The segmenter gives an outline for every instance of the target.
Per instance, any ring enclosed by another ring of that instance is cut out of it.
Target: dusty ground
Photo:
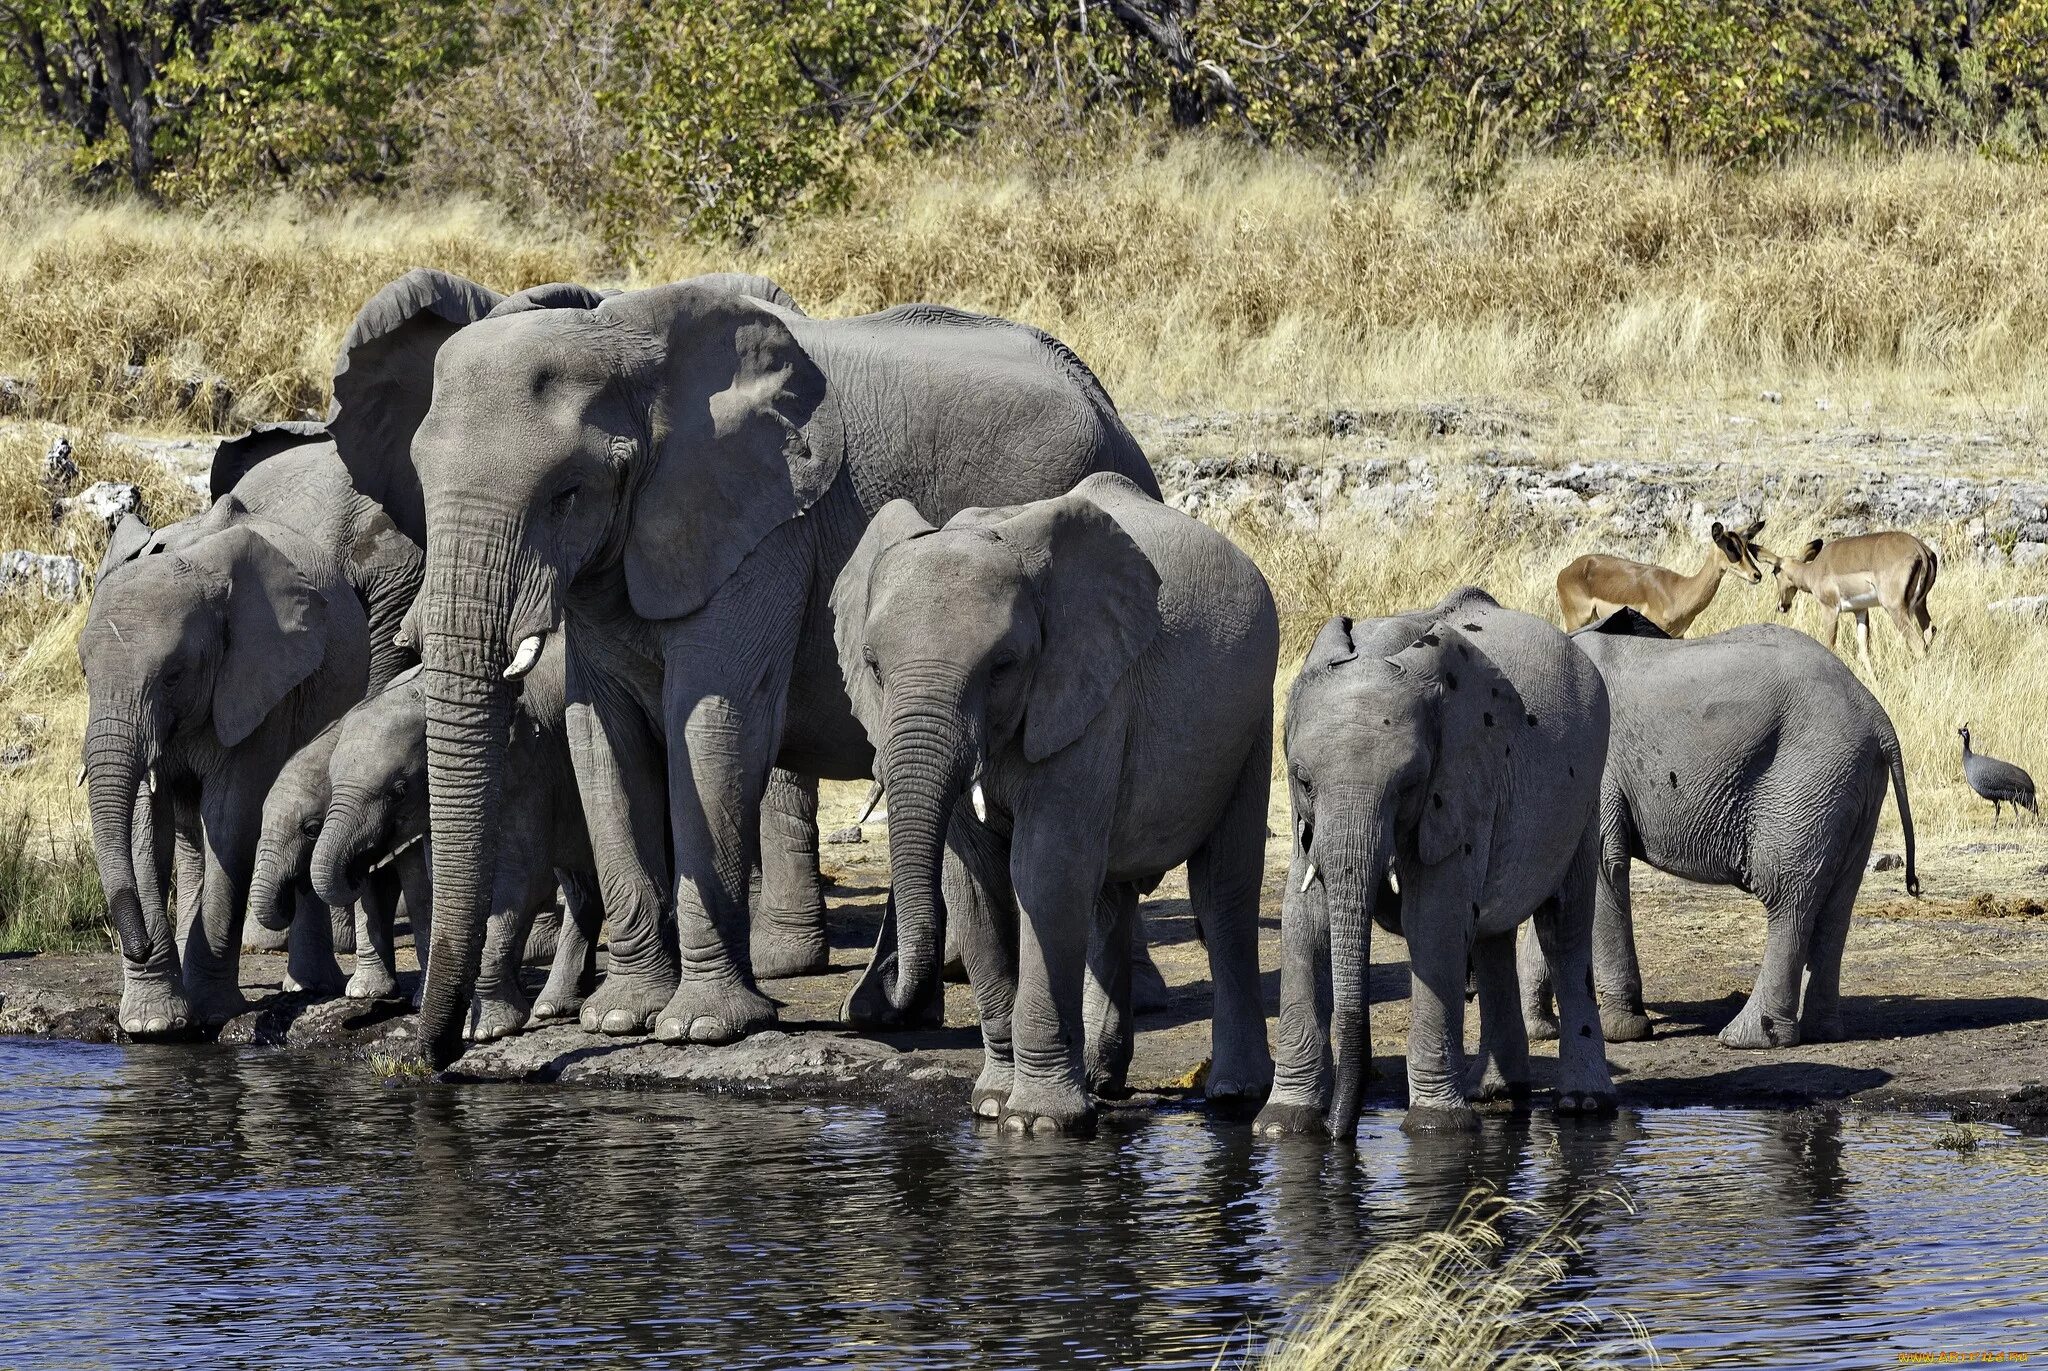
[[[2048,1124],[2048,827],[1986,829],[1979,838],[1921,854],[1925,899],[1907,900],[1897,870],[1868,875],[1844,965],[1847,1042],[1745,1054],[1722,1048],[1714,1036],[1747,995],[1763,943],[1761,908],[1736,892],[1684,883],[1637,866],[1639,937],[1656,1039],[1609,1048],[1624,1103],[1770,1106],[1829,1101],[1874,1108],[1953,1109],[1971,1116]],[[872,823],[865,843],[825,847],[832,906],[833,973],[768,984],[783,1007],[783,1030],[719,1049],[593,1038],[572,1027],[553,1027],[471,1050],[456,1071],[483,1080],[540,1079],[613,1086],[687,1085],[730,1090],[957,1099],[962,1106],[980,1054],[967,987],[949,986],[946,1029],[865,1039],[838,1027],[835,1011],[865,962],[887,883],[883,825]],[[1166,1010],[1142,1016],[1132,1076],[1140,1109],[1183,1101],[1207,1052],[1207,969],[1180,879],[1172,879],[1144,907],[1155,956],[1172,993]],[[118,985],[113,958],[41,956],[0,961],[0,1032],[109,1040]],[[387,1036],[409,1031],[403,1005],[310,1004],[276,993],[281,957],[247,955],[245,984],[259,1008],[228,1026],[223,1042],[294,1046],[372,1058]],[[1374,1103],[1396,1105],[1402,1099],[1408,981],[1403,943],[1381,934],[1373,946]],[[1280,865],[1269,871],[1261,929],[1269,1011],[1278,1004]],[[828,826],[856,801],[828,794]],[[1538,1047],[1538,1089],[1548,1081],[1554,1057]]]

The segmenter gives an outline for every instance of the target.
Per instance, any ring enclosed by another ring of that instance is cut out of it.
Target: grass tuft
[[[73,824],[62,827],[37,823],[25,809],[0,818],[0,954],[30,951],[80,952],[108,950],[111,945],[100,882],[92,850]]]

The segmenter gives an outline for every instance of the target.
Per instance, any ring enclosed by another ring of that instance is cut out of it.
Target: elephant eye
[[[573,507],[581,488],[580,484],[570,486],[556,494],[551,501],[553,512],[558,516],[566,515]]]
[[[407,782],[403,777],[392,781],[389,793],[394,798],[403,798],[407,792],[408,787]]]
[[[871,648],[865,648],[863,654],[865,662],[873,678],[878,685],[881,681],[881,673],[876,655]]]
[[[300,829],[302,835],[308,838],[317,837],[321,829],[321,820],[316,816],[309,816],[301,822]]]

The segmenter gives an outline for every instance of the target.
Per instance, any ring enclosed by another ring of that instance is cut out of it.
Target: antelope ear
[[[1817,556],[1824,546],[1824,540],[1815,539],[1807,544],[1800,558],[1801,563],[1810,562]]]
[[[1743,531],[1744,540],[1753,541],[1761,533],[1765,526],[1765,520],[1759,519]]]
[[[1408,647],[1386,659],[1423,691],[1425,706],[1435,714],[1437,746],[1418,822],[1417,851],[1424,865],[1436,865],[1469,849],[1481,855],[1489,850],[1499,805],[1505,792],[1507,750],[1518,732],[1527,732],[1537,722],[1527,714],[1518,692],[1496,666],[1449,621],[1437,621]]]
[[[221,745],[233,748],[249,736],[295,687],[312,675],[324,660],[328,633],[328,603],[298,567],[258,531],[238,525],[186,551],[189,559],[225,568],[227,585],[224,648],[214,687],[212,719]]]
[[[674,619],[701,607],[771,531],[806,512],[831,486],[841,468],[845,446],[836,404],[828,394],[825,377],[790,329],[794,313],[713,278],[623,294],[605,301],[594,317],[663,340],[666,360],[660,391],[654,401],[653,445],[642,459],[652,464],[636,499],[623,554],[627,589],[633,609],[646,619]]]
[[[412,438],[432,402],[434,361],[442,345],[460,329],[486,316],[504,297],[466,278],[418,267],[382,288],[358,313],[343,342],[333,376],[333,398],[326,426],[358,490],[381,503],[396,525],[422,547],[426,544],[423,498],[411,457]]]
[[[864,657],[873,572],[884,554],[903,543],[935,531],[907,499],[894,499],[884,505],[869,524],[855,550],[835,582],[830,601],[834,619],[834,638],[845,686],[855,714],[875,743],[881,740],[880,692]]]

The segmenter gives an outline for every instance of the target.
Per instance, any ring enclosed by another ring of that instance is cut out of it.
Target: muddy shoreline
[[[2039,899],[2048,863],[2048,828],[1923,849],[1924,900],[1905,899],[1895,870],[1868,874],[1843,969],[1846,1041],[1756,1053],[1726,1050],[1714,1035],[1741,1007],[1764,939],[1761,908],[1736,891],[1696,886],[1637,867],[1638,931],[1655,1039],[1608,1047],[1623,1107],[1839,1108],[1943,1113],[2048,1133],[2048,911]],[[752,1096],[866,1101],[909,1112],[963,1110],[981,1055],[968,987],[949,985],[944,1029],[866,1037],[840,1027],[836,1009],[865,962],[886,890],[886,846],[872,842],[827,850],[833,971],[764,986],[783,1007],[780,1028],[726,1047],[670,1046],[642,1038],[604,1039],[563,1023],[470,1049],[449,1074],[454,1081],[614,1088],[691,1089]],[[1169,992],[1164,1008],[1143,1015],[1130,1079],[1136,1093],[1118,1112],[1193,1107],[1208,1045],[1208,975],[1181,879],[1174,877],[1145,904],[1146,925]],[[383,1074],[415,1022],[406,1002],[310,1001],[278,992],[283,957],[249,953],[242,963],[252,1010],[225,1026],[217,1046],[318,1053]],[[110,953],[0,958],[0,1033],[92,1042],[117,1042],[118,963]],[[1403,1103],[1408,981],[1404,944],[1385,935],[1374,939],[1371,990],[1375,1069],[1368,1106],[1393,1109]],[[1281,867],[1269,871],[1260,920],[1269,1014],[1277,1009]],[[1535,1046],[1538,1105],[1556,1067],[1549,1044]],[[151,1045],[133,1051],[194,1051],[205,1047]]]

